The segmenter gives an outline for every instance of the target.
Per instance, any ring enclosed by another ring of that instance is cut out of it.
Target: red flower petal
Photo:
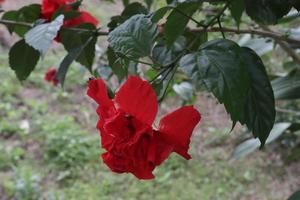
[[[101,79],[93,79],[88,82],[88,88],[87,95],[91,97],[93,99],[100,105],[102,109],[109,108],[113,106],[113,102],[112,101],[109,97],[108,95],[106,86],[103,80]]]
[[[191,106],[185,106],[163,117],[161,121],[160,120],[159,131],[160,136],[164,138],[164,140],[170,144],[174,145],[174,151],[182,156],[187,159],[190,159],[191,157],[188,153],[189,146],[190,142],[190,138],[192,134],[193,130],[200,120],[201,118],[200,113],[195,109]]]
[[[120,108],[127,113],[133,116],[139,120],[151,126],[156,116],[158,107],[156,95],[151,85],[147,82],[138,77],[130,76],[124,84],[117,93],[115,97],[115,101]]]

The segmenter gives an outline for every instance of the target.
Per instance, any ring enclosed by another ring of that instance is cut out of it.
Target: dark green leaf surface
[[[259,23],[266,24],[276,24],[278,21],[280,19],[289,12],[292,7],[292,5],[286,0],[245,0],[246,10],[247,14],[254,20]]]
[[[275,118],[275,108],[273,91],[261,59],[257,56],[255,52],[247,48],[242,48],[232,41],[223,39],[219,39],[208,42],[201,46],[199,51],[195,53],[189,54],[182,58],[180,62],[181,69],[191,78],[205,85],[216,97],[220,103],[223,103],[234,124],[238,121],[246,125],[253,133],[254,137],[258,137],[263,146],[273,126]]]
[[[240,51],[240,47],[232,41],[220,39],[221,40],[215,40],[208,42],[201,46],[201,48],[199,52],[187,55],[181,59],[180,65],[183,71],[191,77],[194,77],[205,84],[205,86],[218,98],[219,102],[224,104],[228,114],[229,112],[234,123],[240,119],[246,100],[246,95],[250,82],[248,74],[244,65],[239,56]]]
[[[298,191],[293,194],[291,194],[293,195],[289,197],[288,200],[300,200],[300,190]]]
[[[248,72],[250,79],[250,87],[247,93],[247,98],[244,111],[244,114],[240,120],[241,123],[245,123],[252,132],[254,136],[259,138],[263,146],[269,134],[273,127],[275,120],[275,113],[276,115],[275,107],[274,94],[263,63],[259,56],[252,50],[248,48],[244,47],[241,50],[241,57]]]
[[[237,24],[238,27],[239,25],[240,24],[242,15],[245,9],[245,7],[244,0],[232,0],[231,4],[230,4],[229,8],[231,12],[231,14],[235,20]]]
[[[92,70],[92,67],[95,55],[95,46],[98,38],[93,36],[96,29],[95,25],[89,24],[81,24],[81,25],[76,28],[80,28],[87,29],[91,30],[91,32],[85,31],[74,34],[74,31],[66,29],[61,29],[60,34],[61,41],[68,52],[71,52],[72,50],[77,48],[88,41],[89,40],[84,49],[83,48],[80,54],[75,60],[84,66],[90,71]]]
[[[23,39],[18,42],[10,49],[9,56],[9,62],[11,69],[15,71],[17,77],[20,81],[25,80],[27,79],[30,74],[34,69],[40,57],[40,56],[39,52],[27,44],[24,39]]]
[[[58,70],[57,77],[62,87],[64,86],[64,83],[67,72],[69,68],[73,61],[77,59],[81,54],[82,52],[86,47],[93,39],[95,37],[90,37],[86,42],[68,52],[68,54],[63,60],[60,65]]]
[[[10,11],[6,13],[2,16],[2,19],[6,20],[10,20],[18,22],[23,22],[32,23],[34,22],[40,18],[41,10],[41,6],[37,4],[33,4],[31,5],[25,6],[20,9],[17,11]],[[26,32],[31,28],[19,25],[9,25],[7,26],[10,32],[14,32],[18,34],[19,36],[23,37]]]
[[[164,27],[164,32],[166,40],[166,45],[170,46],[175,42],[178,37],[183,34],[186,27],[190,19],[182,14],[183,13],[189,16],[191,16],[196,12],[200,5],[201,4],[193,3],[182,3],[177,6],[171,13],[168,17]]]
[[[109,33],[108,40],[110,44],[114,51],[114,52],[119,53],[128,57],[133,58],[138,58],[148,56],[150,56],[153,45],[158,34],[158,29],[156,24],[153,24],[150,18],[144,15],[135,15],[129,19],[121,25]]]

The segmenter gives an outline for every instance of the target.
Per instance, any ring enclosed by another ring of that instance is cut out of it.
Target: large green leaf
[[[288,75],[284,77],[278,78],[272,81],[272,85],[276,99],[286,100],[291,99],[299,99],[300,97],[300,71],[298,70],[294,70]]]
[[[87,24],[82,24],[76,27],[76,28],[80,28],[89,30],[91,31],[84,31],[74,34],[74,31],[67,29],[63,29],[60,31],[60,35],[61,41],[68,52],[70,52],[77,48],[88,41],[89,41],[81,51],[80,55],[75,60],[84,66],[90,71],[92,70],[92,67],[95,55],[95,46],[97,41],[97,37],[94,36],[94,31],[95,33],[96,28],[93,24],[89,24],[85,23]]]
[[[133,58],[138,58],[148,56],[150,56],[153,45],[158,34],[158,29],[157,25],[153,23],[149,17],[145,15],[135,15],[126,21],[111,32],[109,33],[108,40],[110,44],[114,51],[114,52],[119,53],[128,57]]]
[[[245,105],[247,92],[249,88],[250,84],[249,76],[245,67],[240,57],[240,47],[235,43],[229,40],[217,39],[206,43],[200,47],[200,51],[185,56],[181,59],[180,64],[182,70],[191,77],[196,78],[199,82],[203,82],[208,89],[217,97],[220,103],[224,103],[226,109],[234,123],[240,120]]]
[[[22,81],[23,80],[27,79],[27,78],[34,69],[40,57],[40,56],[39,52],[32,47],[27,44],[24,39],[23,39],[18,42],[10,49],[9,56],[9,62],[11,69],[15,71],[16,74],[18,79]]]
[[[238,121],[246,125],[253,133],[254,137],[258,137],[263,145],[273,126],[275,117],[274,95],[263,64],[261,60],[254,51],[247,48],[242,48],[232,41],[223,39],[219,39],[208,42],[201,46],[199,51],[195,53],[189,54],[183,57],[180,62],[181,69],[190,77],[200,84],[203,83],[216,97],[220,103],[224,103],[226,109],[234,123]]]
[[[164,26],[164,33],[166,40],[167,45],[170,46],[174,43],[179,36],[182,35],[190,19],[188,16],[192,16],[197,10],[199,8],[200,4],[196,3],[181,3],[183,4],[179,4],[176,8],[175,7],[169,16],[168,17],[166,22]]]
[[[254,20],[259,23],[266,24],[276,24],[278,21],[280,19],[289,12],[292,7],[288,0],[245,0],[246,10],[247,14]]]
[[[23,22],[32,23],[39,19],[40,18],[41,10],[41,6],[38,4],[32,4],[23,7],[17,11],[10,11],[5,13],[2,17],[3,20],[10,20],[18,22]],[[26,32],[31,28],[20,25],[7,25],[8,28],[10,32],[14,32],[18,34],[19,36],[23,37]]]
[[[275,104],[273,91],[267,74],[263,63],[260,57],[252,50],[248,48],[244,47],[241,50],[240,55],[247,70],[250,78],[250,87],[247,93],[247,98],[244,111],[244,114],[240,120],[241,123],[245,123],[249,129],[253,132],[254,136],[259,138],[262,144],[264,144],[274,124],[276,111],[275,110]]]

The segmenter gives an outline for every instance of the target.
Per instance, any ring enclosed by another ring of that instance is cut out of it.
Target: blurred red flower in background
[[[157,113],[158,107],[156,94],[149,83],[137,77],[131,76],[117,92],[114,99],[109,99],[105,83],[100,79],[94,79],[89,81],[87,94],[99,104],[97,111],[100,118],[96,126],[100,131],[102,146],[107,152],[101,155],[104,162],[113,172],[120,173],[128,172],[133,174],[140,179],[153,179],[155,175],[151,174],[155,167],[161,164],[173,151],[187,159],[192,158],[188,153],[190,138],[195,127],[201,119],[200,113],[191,106],[185,106],[163,117],[160,122],[158,130],[151,128]]]
[[[52,82],[54,86],[57,86],[59,82],[57,78],[57,69],[55,68],[49,68],[46,73],[44,77],[45,80],[49,82]]]
[[[71,5],[73,3],[77,1],[73,0],[43,0],[42,3],[42,18],[51,21],[53,16],[58,9],[63,9],[64,12],[69,11],[73,9]],[[96,26],[98,25],[99,21],[90,14],[90,13],[83,11],[78,8],[75,10],[77,11],[81,14],[77,17],[65,20],[64,25],[66,27],[75,26],[79,25],[83,23],[90,23]]]

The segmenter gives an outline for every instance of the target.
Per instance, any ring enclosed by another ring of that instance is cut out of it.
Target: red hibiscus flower
[[[158,108],[157,97],[150,84],[137,77],[131,76],[117,92],[114,99],[109,99],[105,83],[100,79],[94,79],[89,81],[87,94],[99,104],[97,111],[100,118],[96,126],[100,131],[102,147],[107,151],[101,156],[104,162],[113,172],[120,173],[131,173],[140,179],[153,179],[155,175],[151,174],[155,167],[161,164],[173,151],[187,159],[192,158],[188,153],[190,138],[195,127],[201,119],[200,113],[191,106],[185,106],[163,117],[159,125],[158,129],[153,129],[152,125],[156,116]]]
[[[58,9],[62,9],[64,13],[65,12],[69,11],[74,8],[72,8],[71,3],[73,3],[77,1],[75,0],[43,0],[42,3],[42,9],[41,14],[42,18],[48,21],[51,21],[53,16]],[[87,12],[83,11],[78,8],[77,11],[81,14],[77,17],[65,20],[64,19],[64,23],[63,27],[70,27],[77,26],[83,23],[89,23],[98,26],[99,23],[97,19]],[[55,40],[59,42],[59,38],[55,38],[57,39]]]
[[[45,80],[49,82],[52,82],[54,86],[57,86],[59,82],[57,78],[57,69],[53,68],[49,68],[46,73],[44,77]]]

